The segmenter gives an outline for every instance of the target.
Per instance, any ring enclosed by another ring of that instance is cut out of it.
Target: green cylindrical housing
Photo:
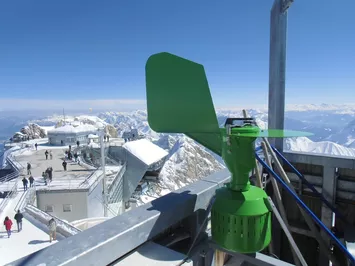
[[[222,136],[223,140],[222,149],[222,157],[228,168],[231,173],[231,181],[229,185],[230,189],[238,191],[245,191],[249,189],[250,184],[249,179],[250,173],[255,167],[255,137],[239,137],[238,134],[245,133],[252,133],[256,134],[260,131],[258,127],[247,125],[249,126],[237,127],[231,129],[230,135],[227,135],[225,128],[221,129]]]
[[[211,215],[212,239],[220,246],[228,250],[241,253],[252,253],[260,251],[269,245],[271,238],[271,211],[267,204],[267,196],[264,190],[251,185],[249,190],[244,192],[234,191],[226,187],[221,188],[216,191],[216,199],[213,205]]]

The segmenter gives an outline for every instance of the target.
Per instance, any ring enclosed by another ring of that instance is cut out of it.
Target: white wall
[[[87,210],[88,216],[89,218],[94,217],[103,217],[104,215],[103,199],[102,194],[102,187],[103,189],[102,181],[99,181],[96,187],[89,193],[88,194],[88,199]]]
[[[79,141],[81,145],[82,144],[87,144],[88,140],[88,135],[91,134],[96,133],[94,132],[88,132],[68,133],[62,133],[48,132],[48,140],[51,145],[61,145],[61,140],[63,140],[64,145],[76,145],[76,142]]]
[[[83,219],[88,217],[87,198],[87,191],[81,191],[79,192],[75,191],[67,192],[55,191],[37,191],[37,207],[43,211],[46,211],[46,205],[53,205],[53,212],[49,212],[49,213],[58,217],[59,218],[70,222],[76,220]],[[71,204],[72,208],[71,212],[63,212],[63,204]]]

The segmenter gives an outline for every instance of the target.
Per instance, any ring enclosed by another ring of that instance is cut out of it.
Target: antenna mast
[[[65,119],[65,112],[63,107],[63,112],[64,122],[64,126],[66,124]]]

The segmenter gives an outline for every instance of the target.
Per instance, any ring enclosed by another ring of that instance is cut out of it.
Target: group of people
[[[30,183],[30,187],[33,187],[34,185],[34,179],[32,175],[29,175],[31,176],[27,179],[25,176],[22,180],[24,189],[25,192],[28,188],[28,182]]]
[[[45,172],[42,172],[42,176],[44,180],[45,185],[47,185],[48,181],[47,181],[48,179],[50,183],[51,182],[53,177],[53,169],[51,166],[47,168]]]
[[[25,176],[22,180],[23,185],[24,189],[25,192],[28,188],[28,183],[30,183],[30,187],[33,187],[34,185],[34,179],[32,175],[31,170],[32,167],[30,163],[28,161],[27,166],[27,175],[29,175],[29,176],[28,180]]]
[[[48,225],[50,242],[52,242],[52,240],[56,240],[56,229],[57,225],[55,220],[56,219],[52,218],[48,221],[47,227]],[[8,237],[9,238],[10,238],[12,231],[12,226],[13,224],[11,219],[7,216],[6,216],[3,223],[5,227]],[[22,230],[22,226],[23,214],[18,210],[14,217],[14,220],[16,220],[18,232],[21,232]]]
[[[6,216],[4,221],[4,225],[8,236],[8,238],[10,238],[12,231],[12,224],[13,224],[11,219],[7,216]],[[17,223],[18,232],[20,232],[22,229],[22,224],[23,214],[18,210],[14,217]]]

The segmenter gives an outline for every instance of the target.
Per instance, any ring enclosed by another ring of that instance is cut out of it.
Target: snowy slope
[[[328,140],[351,148],[351,147],[355,148],[355,119],[348,123],[346,127],[344,127],[341,131],[334,134],[333,134],[327,138]]]
[[[159,177],[160,181],[159,184],[153,184],[150,191],[140,196],[140,201],[138,201],[138,205],[146,203],[156,198],[164,195],[170,192],[185,186],[224,168],[224,166],[211,154],[203,147],[191,139],[185,136],[175,136],[176,140],[175,144],[170,150],[168,159],[165,163]],[[173,139],[173,137],[165,136],[163,138]]]
[[[325,141],[315,142],[312,141],[306,137],[300,137],[298,138],[293,138],[285,139],[284,146],[285,150],[304,152],[323,154],[327,155],[342,156],[346,156],[355,157],[355,150],[329,141]]]
[[[36,123],[46,132],[55,128],[61,128],[64,124],[71,128],[74,127],[78,130],[82,127],[89,127],[98,129],[105,128],[105,132],[112,137],[117,137],[117,130],[110,124],[104,121],[96,116],[88,115],[68,116],[56,115],[52,115],[54,116],[49,116],[45,118],[29,121],[29,123]]]

